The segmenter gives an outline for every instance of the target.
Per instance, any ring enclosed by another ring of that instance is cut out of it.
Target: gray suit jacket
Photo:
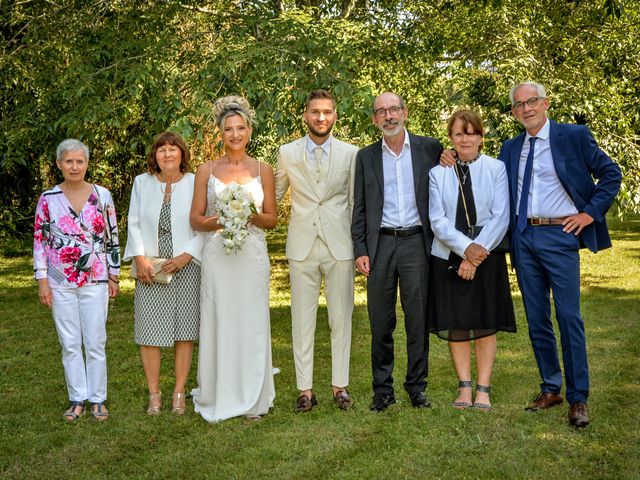
[[[356,162],[354,193],[354,205],[351,229],[355,258],[363,256],[369,256],[371,266],[374,264],[384,202],[384,184],[382,158],[382,140],[360,150],[357,155]],[[439,141],[433,138],[409,134],[410,145],[413,167],[414,186],[417,206],[420,219],[424,229],[423,233],[426,253],[429,254],[433,238],[433,234],[430,228],[428,212],[429,196],[429,170],[438,163],[443,148]]]

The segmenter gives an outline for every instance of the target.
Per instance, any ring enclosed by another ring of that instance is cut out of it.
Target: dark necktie
[[[529,137],[530,147],[526,161],[520,198],[518,213],[517,227],[519,232],[523,232],[525,230],[527,223],[527,215],[528,199],[532,173],[532,166],[534,154],[534,148],[537,137]]]

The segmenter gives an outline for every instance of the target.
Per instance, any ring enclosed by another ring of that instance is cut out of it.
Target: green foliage
[[[634,3],[611,0],[530,3],[523,0],[487,0],[480,2],[437,0],[431,2],[387,0],[300,0],[117,2],[78,0],[51,2],[0,2],[2,29],[0,61],[0,199],[11,210],[0,218],[2,236],[30,230],[30,215],[39,192],[55,183],[54,148],[64,137],[82,138],[91,148],[90,179],[111,189],[123,219],[133,178],[144,169],[146,151],[154,135],[169,128],[184,134],[192,147],[195,164],[217,155],[218,141],[211,117],[212,104],[218,96],[234,93],[246,95],[258,114],[250,153],[273,163],[279,145],[305,132],[300,118],[306,92],[319,87],[331,89],[338,98],[339,122],[336,135],[361,146],[379,137],[368,116],[373,95],[389,89],[405,96],[410,112],[410,128],[417,133],[434,135],[445,141],[444,120],[457,106],[470,106],[482,113],[488,125],[487,152],[497,154],[500,143],[520,130],[509,113],[508,90],[514,82],[533,78],[548,86],[554,119],[589,124],[601,146],[622,165],[625,180],[617,203],[622,211],[640,210],[640,48],[640,8]]]

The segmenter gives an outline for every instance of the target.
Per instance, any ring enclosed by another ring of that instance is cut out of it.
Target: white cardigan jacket
[[[128,261],[139,255],[149,256],[153,257],[158,255],[158,223],[163,200],[163,192],[164,186],[155,175],[144,173],[135,178],[131,195],[128,217],[127,241],[123,260]],[[182,179],[172,186],[173,190],[171,198],[171,228],[173,252],[174,257],[186,252],[194,257],[196,263],[200,264],[204,236],[191,229],[189,218],[193,194],[195,174],[185,173]]]
[[[464,251],[473,241],[490,251],[498,245],[507,231],[509,223],[509,200],[508,183],[505,166],[503,162],[483,154],[480,158],[469,166],[472,183],[473,196],[476,209],[477,225],[482,225],[483,229],[474,241],[455,228],[455,224],[459,189],[457,176],[454,168],[437,165],[430,170],[429,197],[429,216],[432,229],[435,237],[432,245],[431,254],[442,259],[448,259],[451,251],[464,258]]]

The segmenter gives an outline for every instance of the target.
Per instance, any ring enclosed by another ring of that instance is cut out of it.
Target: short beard
[[[329,136],[332,130],[334,124],[329,125],[328,130],[324,133],[323,133],[317,130],[313,127],[307,122],[305,122],[306,125],[309,132],[314,135],[318,137],[322,137]]]
[[[395,124],[394,129],[390,131],[383,128],[383,126],[378,126],[379,130],[385,135],[389,137],[394,137],[398,135],[403,131],[404,127],[404,125],[399,122]]]

